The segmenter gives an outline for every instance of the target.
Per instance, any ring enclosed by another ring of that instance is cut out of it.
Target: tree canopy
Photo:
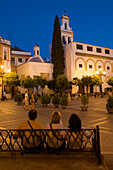
[[[82,84],[86,86],[87,88],[87,95],[88,93],[88,86],[92,85],[92,77],[90,76],[83,76],[83,78],[81,80]]]
[[[17,86],[21,84],[20,83],[19,77],[16,72],[9,72],[11,73],[6,73],[4,76],[5,80],[3,81],[10,86],[13,85]]]
[[[69,87],[69,83],[68,80],[65,75],[60,75],[62,76],[58,76],[56,80],[56,88],[60,90],[61,94],[63,94],[63,90],[64,90]]]
[[[113,95],[113,77],[110,77],[107,81],[107,82],[111,87],[112,85],[112,97]]]
[[[32,78],[28,75],[29,76],[27,76],[23,79],[22,79],[20,83],[22,87],[23,86],[25,88],[30,89],[28,88],[33,88],[34,87],[34,83]]]
[[[40,76],[35,76],[37,75],[33,76],[34,86],[37,87],[40,85],[41,85],[42,77]]]
[[[97,75],[93,75],[92,78],[92,85],[100,86],[99,85],[101,84],[100,79],[101,78]]]
[[[51,55],[52,59],[52,63],[54,64],[53,69],[53,78],[56,79],[57,77],[58,76],[63,74],[64,72],[65,65],[64,62],[65,58],[64,60],[64,52],[62,43],[61,38],[61,33],[59,19],[57,15],[56,14],[54,25],[53,35],[52,42],[52,51]]]

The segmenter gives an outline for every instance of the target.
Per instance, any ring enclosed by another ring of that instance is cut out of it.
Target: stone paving
[[[71,114],[74,113],[78,114],[78,115],[82,121],[82,126],[86,128],[95,128],[98,124],[101,130],[100,133],[101,151],[104,156],[108,166],[109,170],[113,170],[113,141],[113,126],[112,128],[113,122],[113,115],[109,115],[106,110],[106,103],[107,97],[101,98],[96,98],[90,97],[89,108],[87,112],[82,112],[80,108],[81,103],[79,98],[79,100],[74,99],[70,102],[67,108],[68,109],[63,110],[61,107],[57,108],[56,108],[51,104],[47,107],[42,107],[42,106],[39,100],[38,104],[34,108],[38,110],[38,117],[37,121],[43,124],[44,127],[50,120],[51,115],[52,111],[59,111],[61,112],[61,116],[64,127],[65,128],[69,127],[68,126],[68,120]],[[28,111],[24,110],[23,105],[24,107],[24,103],[23,102],[20,106],[15,104],[15,102],[11,100],[7,100],[9,101],[0,101],[0,128],[13,129],[15,129],[19,124],[19,123],[28,119]]]

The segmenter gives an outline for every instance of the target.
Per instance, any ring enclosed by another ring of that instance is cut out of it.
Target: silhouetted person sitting
[[[47,132],[48,134],[46,140],[47,144],[47,148],[52,149],[56,149],[60,148],[62,149],[64,147],[63,136],[62,132],[57,130],[56,132],[55,129],[62,129],[63,127],[62,121],[61,120],[61,116],[60,112],[53,112],[51,118],[50,123],[47,123],[45,127],[45,129],[50,129],[52,130]]]
[[[85,128],[81,127],[81,121],[79,117],[75,114],[73,114],[70,116],[69,123],[69,130],[66,135],[65,138],[67,142],[67,147],[70,149],[82,149],[84,146],[86,141],[86,137],[88,137],[88,132],[84,131],[85,132],[81,131]]]
[[[23,148],[25,151],[26,152],[34,152],[42,150],[43,148],[44,135],[43,134],[41,131],[35,131],[38,129],[43,129],[43,128],[42,124],[38,123],[35,121],[37,117],[37,111],[35,110],[30,110],[28,114],[29,120],[30,121],[26,121],[21,123],[20,124],[17,129],[17,130],[21,130],[20,131],[16,131],[14,135],[14,139],[21,138],[23,142]]]

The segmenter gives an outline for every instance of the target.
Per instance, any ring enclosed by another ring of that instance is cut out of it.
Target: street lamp
[[[3,100],[3,79],[4,69],[4,65],[1,65],[1,68],[2,72],[1,70],[2,76],[2,96],[1,100]]]
[[[8,71],[9,74],[11,71],[11,69],[6,70]]]
[[[1,65],[0,68],[1,66],[1,71],[2,83],[2,96],[1,100],[3,101],[4,100],[3,87],[3,75],[5,74],[4,69],[4,65]],[[8,74],[10,71],[11,73],[11,69],[7,69]]]
[[[101,68],[100,67],[98,71],[96,71],[96,74],[100,77],[101,87],[101,97],[103,97],[102,92],[102,82],[103,84],[102,80],[102,76],[106,76],[106,72],[101,70],[103,69]]]

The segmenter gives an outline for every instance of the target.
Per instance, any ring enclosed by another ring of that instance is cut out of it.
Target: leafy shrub
[[[55,104],[59,105],[60,103],[60,96],[57,92],[56,94],[54,94],[52,102],[55,106]]]
[[[106,107],[113,108],[113,96],[109,96],[108,100],[107,101]]]
[[[61,106],[67,106],[68,104],[68,95],[67,94],[63,94],[61,98],[60,97],[60,102]]]
[[[81,104],[85,106],[86,105],[88,105],[89,101],[89,99],[87,95],[83,95],[81,98]]]
[[[41,96],[41,101],[42,105],[43,105],[47,106],[50,102],[51,99],[49,94],[43,94],[43,96]]]
[[[54,104],[59,104],[60,102],[60,97],[59,93],[55,93],[57,94],[54,94],[52,102]]]
[[[20,103],[23,101],[23,96],[21,94],[17,93],[14,97],[14,101]]]

